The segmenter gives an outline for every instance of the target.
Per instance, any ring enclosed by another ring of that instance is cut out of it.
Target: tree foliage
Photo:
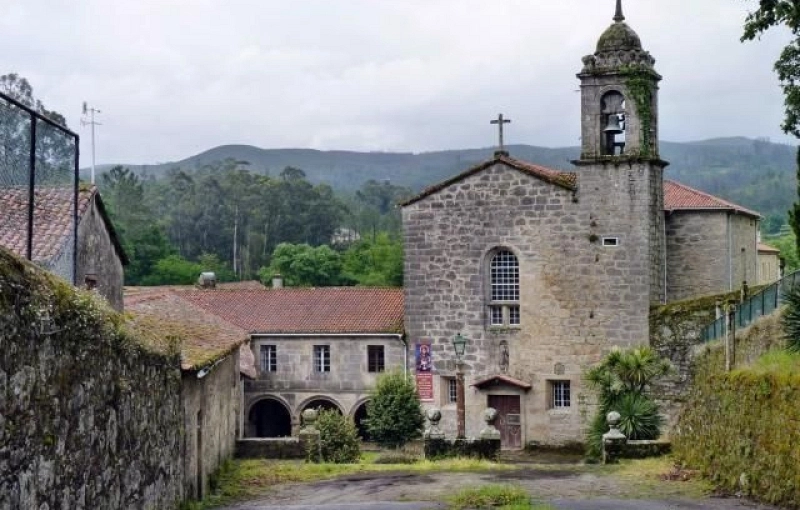
[[[341,255],[326,245],[315,247],[305,244],[280,243],[273,252],[270,266],[259,272],[261,281],[266,284],[270,282],[273,275],[280,274],[287,286],[333,286],[345,283],[341,274],[342,266]]]
[[[800,5],[794,0],[760,0],[759,7],[756,11],[749,13],[745,21],[742,41],[754,40],[770,29],[777,26],[784,26],[789,29],[794,38],[782,51],[774,66],[782,87],[785,99],[785,118],[781,128],[787,133],[800,137],[800,69]]]
[[[361,286],[394,286],[398,287],[403,285],[403,247],[400,239],[391,239],[388,233],[382,232],[372,240],[362,240],[355,243],[346,250],[343,255],[343,272],[347,278],[355,281]]]
[[[367,414],[366,425],[371,438],[382,446],[394,448],[401,447],[410,440],[420,437],[424,424],[424,420],[418,395],[413,380],[408,376],[399,372],[392,372],[381,375],[367,405]]]

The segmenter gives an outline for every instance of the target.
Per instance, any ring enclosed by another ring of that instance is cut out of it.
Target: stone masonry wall
[[[470,386],[478,378],[500,373],[500,341],[509,343],[509,375],[534,386],[521,397],[523,442],[560,443],[581,440],[589,413],[585,407],[592,397],[581,381],[585,369],[597,362],[614,345],[626,346],[647,343],[649,329],[647,319],[651,295],[651,191],[661,172],[644,163],[625,163],[590,166],[581,169],[577,193],[542,181],[499,163],[472,175],[404,208],[406,328],[411,344],[421,339],[431,339],[438,395],[446,378],[455,375],[451,339],[459,332],[469,339],[465,359],[466,380],[467,436],[477,436],[482,424],[480,414],[487,404],[487,394]],[[487,315],[488,254],[502,246],[516,253],[520,265],[521,327],[489,327]],[[548,380],[570,381],[572,405],[567,409],[551,409]],[[615,237],[620,241],[617,247],[603,246],[603,237]]]
[[[181,435],[183,418],[180,397],[179,357],[147,350],[116,327],[120,319],[87,293],[79,293],[67,284],[0,250],[0,508],[26,509],[170,509],[182,499]],[[51,325],[41,319],[45,309],[54,320]]]
[[[673,211],[667,215],[667,284],[669,301],[676,301],[693,297],[718,293],[740,288],[746,279],[751,287],[757,282],[757,263],[756,220],[743,215],[732,215],[725,211]]]
[[[119,311],[123,309],[123,266],[118,254],[112,242],[106,225],[98,209],[95,196],[87,212],[82,216],[78,231],[78,242],[76,285],[83,286],[86,274],[91,273],[97,275],[97,291],[108,300],[112,307]]]
[[[205,377],[198,379],[195,372],[184,372],[182,384],[185,428],[183,461],[184,465],[184,484],[187,498],[201,499],[208,491],[209,476],[219,468],[224,460],[234,456],[239,425],[241,401],[241,378],[239,372],[239,352],[237,348],[210,371]]]

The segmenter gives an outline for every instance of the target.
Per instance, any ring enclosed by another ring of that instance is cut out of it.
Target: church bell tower
[[[582,138],[580,159],[572,162],[579,167],[579,193],[582,206],[601,235],[618,236],[621,245],[625,246],[624,260],[621,264],[626,270],[615,283],[624,288],[636,288],[628,294],[634,302],[664,303],[666,285],[663,180],[663,172],[667,164],[659,158],[658,125],[658,87],[661,77],[654,68],[655,60],[643,47],[638,35],[625,21],[621,0],[617,0],[613,22],[600,36],[594,53],[583,57],[583,68],[577,76],[581,83],[581,126]],[[607,254],[601,250],[600,259]]]
[[[583,69],[577,76],[581,80],[582,114],[582,147],[580,160],[585,162],[618,157],[631,158],[641,160],[658,160],[658,118],[657,105],[658,83],[662,78],[654,69],[655,59],[643,48],[639,37],[633,29],[624,22],[621,0],[617,0],[616,10],[612,24],[599,38],[595,53],[583,58]]]

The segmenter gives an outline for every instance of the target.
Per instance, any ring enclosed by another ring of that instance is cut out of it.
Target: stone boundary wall
[[[673,374],[665,377],[653,384],[651,391],[665,418],[665,426],[662,431],[662,436],[668,437],[673,429],[686,398],[692,381],[692,366],[697,347],[703,345],[700,336],[701,329],[716,319],[717,305],[740,296],[735,292],[675,302],[652,308],[650,314],[650,345],[660,356],[670,360],[675,370]]]
[[[235,458],[256,459],[306,459],[306,449],[304,444],[296,437],[290,438],[250,438],[237,440]]]
[[[181,450],[183,425],[178,354],[144,347],[121,329],[122,318],[109,310],[100,298],[76,289],[0,248],[0,508],[27,509],[172,509],[183,499]]]

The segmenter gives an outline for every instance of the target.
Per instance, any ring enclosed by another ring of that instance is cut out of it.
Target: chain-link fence
[[[0,93],[0,209],[0,244],[20,255],[75,283],[76,254],[77,250],[79,136],[7,95]]]
[[[728,327],[743,328],[748,326],[755,320],[762,316],[770,314],[782,305],[783,295],[800,282],[800,271],[796,271],[768,286],[749,298],[738,304],[734,317],[734,321],[731,325],[725,314],[701,330],[701,339],[705,342],[711,341],[726,336]]]

